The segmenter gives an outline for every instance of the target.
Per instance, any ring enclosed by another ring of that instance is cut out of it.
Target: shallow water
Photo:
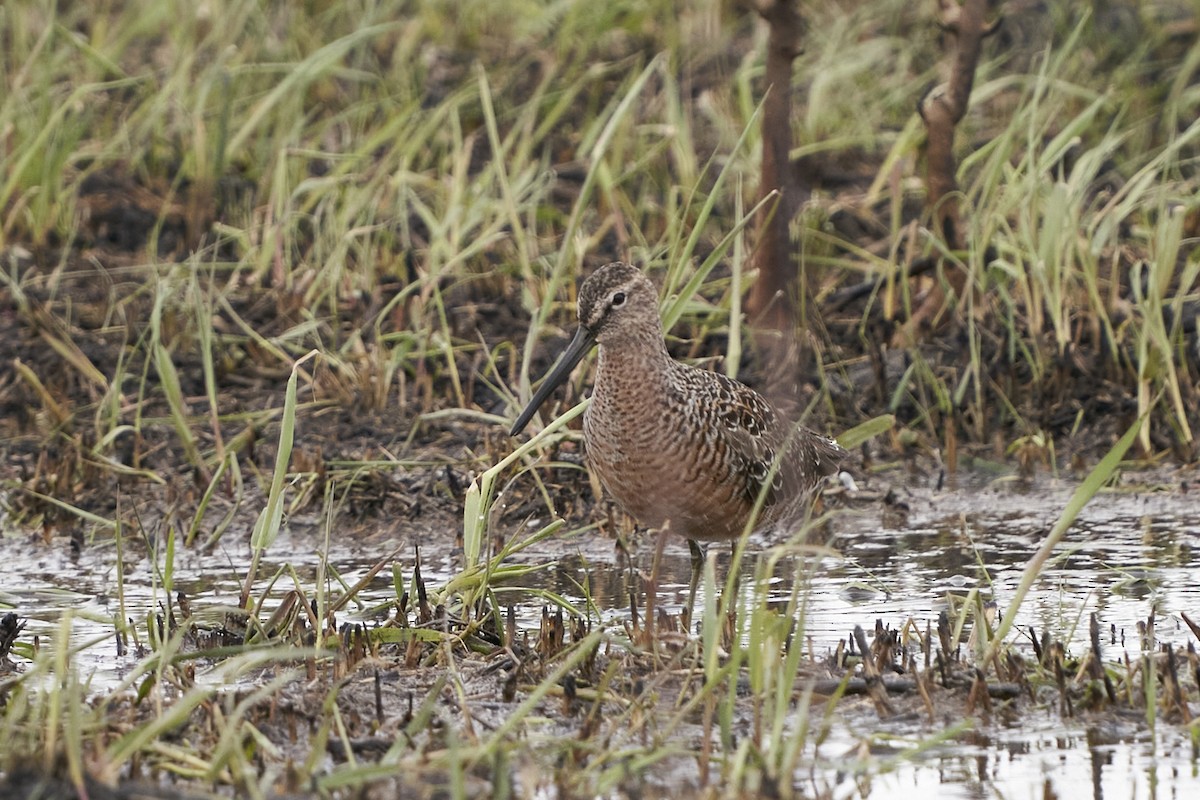
[[[947,800],[972,800],[983,797],[1010,800],[1037,800],[1089,798],[1096,800],[1130,800],[1197,797],[1200,787],[1195,754],[1185,732],[1162,725],[1156,739],[1132,723],[1117,728],[1110,722],[1093,724],[1065,723],[1055,715],[1038,713],[1023,716],[1020,727],[984,726],[944,747],[927,752],[914,759],[898,758],[892,769],[855,781],[849,778],[832,785],[834,798],[892,798],[916,793]],[[922,736],[918,731],[912,738],[913,747]],[[836,748],[844,743],[836,738],[829,745]]]
[[[1031,488],[1012,481],[975,481],[947,491],[918,490],[900,493],[909,510],[902,515],[871,502],[834,513],[828,551],[818,559],[789,557],[780,560],[771,592],[786,600],[797,570],[810,577],[805,631],[817,659],[832,651],[856,624],[869,630],[877,620],[895,629],[912,620],[921,630],[974,589],[1003,608],[1019,583],[1024,568],[1068,500],[1074,485],[1045,479]],[[917,723],[883,724],[874,715],[845,714],[820,752],[831,768],[814,782],[837,797],[891,798],[903,792],[926,791],[947,798],[1133,798],[1200,797],[1200,772],[1187,730],[1161,723],[1153,735],[1136,716],[1124,721],[1063,719],[1055,709],[1038,709],[1024,700],[1018,721],[993,718],[947,744],[912,755],[939,727]],[[1098,614],[1107,660],[1140,655],[1137,625],[1154,611],[1158,639],[1185,648],[1191,635],[1181,624],[1180,611],[1200,617],[1196,551],[1200,543],[1200,503],[1176,485],[1157,491],[1115,491],[1098,496],[1084,511],[1023,605],[1017,625],[1050,633],[1078,657],[1087,647],[1089,614]],[[9,606],[30,622],[22,638],[53,637],[65,611],[77,614],[71,633],[75,645],[97,642],[74,659],[95,690],[115,684],[137,661],[136,653],[117,654],[111,625],[120,608],[114,545],[97,543],[74,557],[68,548],[8,535],[3,544],[15,579],[0,587],[0,611]],[[583,605],[583,583],[604,620],[619,620],[629,615],[630,570],[618,562],[612,541],[587,533],[543,543],[519,557],[527,563],[556,562],[535,580]],[[215,624],[236,600],[249,556],[243,542],[205,555],[178,547],[173,578],[199,618]],[[448,535],[404,534],[368,545],[347,536],[330,545],[330,559],[347,585],[356,582],[381,556],[399,544],[403,575],[411,576],[414,542],[422,544],[422,572],[431,586],[455,574],[459,558]],[[163,596],[153,588],[153,545],[131,541],[125,546],[124,614],[142,624]],[[259,574],[270,577],[283,562],[291,565],[309,590],[320,563],[321,534],[297,522],[274,545]],[[690,562],[683,543],[670,541],[661,566],[658,602],[673,611],[685,603]],[[866,774],[846,768],[846,756],[866,741],[889,768],[880,774],[878,759]],[[393,597],[391,569],[382,570],[362,600],[383,602]],[[525,615],[521,623],[536,628],[540,605],[509,594]],[[773,542],[754,539],[747,551],[745,574],[751,576],[755,554],[769,551]],[[635,557],[636,568],[648,573],[652,541],[644,539]],[[369,607],[349,608],[349,619],[370,618]],[[292,586],[286,576],[276,584],[276,598]],[[723,574],[729,555],[721,548],[718,575]]]
[[[891,798],[918,791],[940,798],[1200,798],[1200,762],[1186,728],[1160,723],[1152,734],[1136,711],[1066,719],[1055,709],[1038,709],[1023,701],[1019,718],[977,722],[975,729],[945,745],[913,755],[940,727],[916,723],[910,729],[869,718],[844,718],[822,750],[829,763],[828,775],[813,788],[831,791],[837,798]],[[973,589],[1003,608],[1019,584],[1025,568],[1069,500],[1074,484],[1066,481],[1027,486],[1014,481],[979,481],[958,489],[902,495],[910,510],[903,516],[884,511],[880,504],[841,512],[833,524],[835,556],[825,557],[812,573],[805,630],[817,658],[830,653],[858,624],[869,630],[877,619],[894,630],[912,619],[922,631]],[[1154,612],[1156,639],[1184,650],[1192,637],[1179,614],[1200,618],[1200,502],[1176,486],[1149,491],[1121,490],[1102,494],[1085,508],[1022,605],[1015,624],[1024,632],[1023,648],[1032,659],[1029,626],[1067,644],[1068,655],[1081,656],[1089,648],[1089,615],[1097,613],[1106,661],[1140,656],[1139,626]],[[661,569],[659,600],[676,609],[685,602],[691,562],[683,545],[668,546]],[[598,602],[621,606],[629,590],[628,572],[595,565],[595,551],[578,559],[594,561],[588,572]],[[861,775],[845,759],[865,741],[876,751],[882,743],[889,769]],[[790,593],[791,580],[779,579],[772,586],[782,600]],[[557,588],[569,594],[571,581],[563,580]]]
[[[911,618],[923,627],[974,589],[1002,607],[1018,588],[1024,569],[1059,516],[1074,487],[1068,482],[1032,487],[1003,481],[938,493],[916,493],[904,498],[910,509],[905,516],[894,514],[877,503],[834,512],[832,550],[811,573],[805,634],[813,639],[815,653],[834,648],[855,624],[870,627],[877,618],[895,629]],[[1200,581],[1196,580],[1200,531],[1200,505],[1184,492],[1103,493],[1084,509],[1036,583],[1017,617],[1017,625],[1027,631],[1031,625],[1081,651],[1088,646],[1088,617],[1095,611],[1101,624],[1103,645],[1125,643],[1132,653],[1138,647],[1136,627],[1154,611],[1159,634],[1181,630],[1180,611],[1200,616]],[[557,569],[554,588],[569,595],[586,574],[598,606],[626,611],[630,587],[629,573],[603,557],[610,544],[585,542],[561,562],[576,569]],[[670,542],[660,569],[659,602],[674,611],[685,604],[691,561],[683,543]],[[776,571],[778,596],[785,600],[791,590],[791,574],[805,568],[795,559],[783,560]],[[718,548],[719,577],[730,559],[725,547]],[[772,542],[756,540],[751,544],[765,551]]]

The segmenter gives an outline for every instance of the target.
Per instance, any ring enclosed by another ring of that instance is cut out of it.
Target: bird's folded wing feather
[[[749,503],[755,502],[769,476],[773,479],[766,491],[765,506],[773,505],[786,481],[786,464],[780,464],[772,477],[771,472],[781,440],[776,412],[762,397],[749,388],[721,374],[690,368],[687,372],[688,381],[704,385],[691,388],[694,393],[711,401],[710,418],[715,425],[714,435],[720,439],[723,449],[727,452],[733,480],[742,484],[740,489]]]

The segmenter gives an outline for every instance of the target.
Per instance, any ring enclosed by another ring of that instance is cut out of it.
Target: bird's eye
[[[626,300],[626,293],[618,291],[614,294],[611,301],[611,306],[614,308],[622,306]]]

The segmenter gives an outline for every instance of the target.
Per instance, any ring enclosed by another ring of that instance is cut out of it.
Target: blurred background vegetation
[[[578,456],[578,432],[555,430],[514,449],[508,425],[572,328],[577,278],[615,258],[641,264],[661,287],[673,354],[768,387],[772,379],[743,332],[743,299],[754,276],[766,30],[756,13],[730,0],[368,0],[265,3],[255,0],[18,2],[0,8],[0,522],[7,546],[28,530],[94,553],[110,593],[96,631],[77,642],[71,608],[30,643],[15,612],[0,618],[0,642],[30,667],[0,685],[0,770],[32,760],[38,776],[69,772],[72,788],[150,775],[263,796],[273,790],[336,792],[384,777],[465,798],[481,765],[502,797],[538,747],[567,795],[602,796],[655,770],[672,751],[708,783],[709,744],[697,758],[693,718],[704,715],[704,742],[720,741],[720,775],[748,795],[788,786],[807,745],[812,653],[801,656],[809,565],[797,562],[784,604],[771,591],[787,546],[762,553],[739,598],[736,567],[718,602],[716,561],[706,563],[703,628],[665,669],[636,613],[605,629],[583,583],[583,613],[524,574],[541,567],[510,556],[572,524],[589,535],[600,512]],[[986,671],[1049,552],[1130,451],[1145,463],[1194,463],[1199,409],[1200,62],[1196,3],[1182,1],[1004,2],[1000,30],[985,41],[970,106],[955,135],[964,247],[949,249],[931,230],[918,102],[946,76],[951,48],[932,1],[847,0],[800,4],[807,31],[794,71],[793,167],[804,201],[790,224],[806,370],[787,398],[812,426],[834,433],[888,413],[897,424],[869,445],[874,466],[1013,468],[1092,469],[1028,565],[993,645],[970,633]],[[232,529],[233,547],[177,551],[225,557],[240,589],[210,588],[197,617],[175,586],[176,543],[213,545]],[[318,568],[259,562],[286,518],[308,507]],[[103,696],[73,659],[115,636],[120,660],[132,641],[137,663]],[[987,574],[939,629],[941,678],[970,616],[992,588]],[[536,637],[500,618],[493,581],[544,604]],[[1124,693],[1154,727],[1154,667],[1137,676],[1126,656]],[[342,680],[387,647],[388,697],[407,706],[383,711],[381,681]],[[370,560],[355,584],[327,562],[331,540]],[[432,540],[449,576],[426,594],[417,547]],[[474,652],[511,653],[523,637],[522,661],[458,673]],[[349,603],[395,615],[371,630],[346,627]],[[386,715],[388,756],[356,762],[350,736],[372,748]],[[1066,696],[1061,644],[1056,661],[1027,662]],[[125,605],[126,565],[141,567],[144,596]],[[395,597],[357,595],[390,566]],[[5,605],[29,604],[21,574]],[[890,664],[897,632],[876,629]],[[558,408],[567,408],[588,382],[581,373]],[[611,736],[592,739],[602,705]],[[703,679],[677,677],[688,658]],[[926,679],[934,641],[925,627]],[[550,697],[563,711],[546,727]],[[198,650],[210,673],[196,680]]]
[[[292,467],[308,474],[381,460],[461,471],[450,491],[512,448],[502,430],[572,324],[574,281],[593,266],[618,258],[644,265],[665,290],[677,353],[760,383],[762,370],[743,354],[740,307],[756,237],[749,218],[757,182],[764,29],[755,13],[731,2],[378,2],[267,4],[226,0],[188,4],[129,1],[95,5],[11,3],[0,14],[4,91],[0,103],[0,327],[0,441],[12,479],[68,502],[93,469],[204,486],[279,419],[284,379],[295,360],[314,348],[322,357],[302,368],[300,419],[309,417],[309,459]],[[790,229],[807,290],[802,340],[816,356],[797,396],[831,432],[881,413],[899,415],[892,448],[958,449],[989,459],[1095,457],[1143,413],[1142,456],[1193,459],[1197,400],[1197,67],[1195,6],[1180,2],[1004,3],[1002,29],[986,41],[971,105],[956,140],[968,248],[948,252],[928,230],[917,101],[945,75],[948,49],[933,9],[916,2],[803,3],[808,32],[795,66],[794,161],[808,196]],[[968,282],[919,330],[904,327],[916,304],[955,271]]]

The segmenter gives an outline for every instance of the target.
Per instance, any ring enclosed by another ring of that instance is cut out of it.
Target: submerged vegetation
[[[985,51],[956,144],[964,249],[951,250],[929,231],[917,106],[944,59],[932,8],[894,0],[809,4],[805,48],[795,61],[797,161],[812,190],[791,228],[803,281],[808,380],[791,394],[810,424],[835,433],[860,426],[864,473],[965,468],[1071,471],[1083,480],[996,620],[981,586],[955,599],[939,624],[860,632],[834,654],[805,646],[805,605],[824,527],[856,501],[834,497],[813,527],[759,553],[739,545],[727,570],[709,556],[697,619],[655,605],[655,567],[617,622],[596,605],[547,590],[523,552],[567,531],[594,528],[630,547],[580,465],[574,407],[521,444],[504,433],[572,322],[575,279],[611,259],[641,264],[661,287],[673,354],[764,384],[740,319],[754,245],[765,34],[754,15],[717,0],[539,4],[521,0],[267,4],[234,0],[185,5],[132,0],[107,4],[9,4],[0,13],[0,548],[28,541],[115,564],[104,633],[81,641],[71,612],[31,633],[20,574],[1,590],[0,788],[93,797],[139,782],[252,797],[287,792],[334,796],[527,796],[546,786],[565,796],[605,796],[683,782],[695,795],[826,795],[825,769],[867,780],[889,765],[866,751],[835,759],[822,750],[838,698],[863,691],[881,716],[908,702],[922,718],[953,702],[960,720],[1006,702],[1074,709],[1135,708],[1151,729],[1162,715],[1200,741],[1186,701],[1198,678],[1193,646],[1157,648],[1151,616],[1135,659],[1105,660],[1097,631],[1085,656],[1036,631],[1031,655],[1012,629],[1022,596],[1081,509],[1130,462],[1178,468],[1196,461],[1200,363],[1200,52],[1194,7],[1169,3],[1107,3],[1082,18],[1053,4],[1013,3]],[[180,589],[183,554],[225,547],[250,553],[238,593],[201,600]],[[374,566],[350,578],[325,556],[340,537],[382,542]],[[97,687],[77,661],[98,644],[132,660],[121,680]],[[301,518],[311,523],[316,570],[297,569],[279,549],[279,534]],[[131,562],[150,564],[150,603],[126,605],[123,579]],[[960,733],[967,722],[930,734],[908,756]],[[540,626],[517,626],[515,607],[542,608]],[[936,289],[946,297],[929,319],[914,313]],[[434,581],[421,551],[454,564]],[[783,571],[791,591],[782,602],[772,580]]]

